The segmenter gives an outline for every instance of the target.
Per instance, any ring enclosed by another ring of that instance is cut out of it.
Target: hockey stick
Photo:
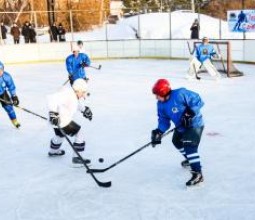
[[[114,167],[127,159],[132,156],[136,154],[152,144],[152,142],[150,142],[146,144],[133,152],[116,162],[106,168],[102,169],[90,169],[86,172],[92,173],[97,172],[104,172]],[[174,128],[170,130],[165,133],[164,133],[162,137],[164,137],[169,134],[175,130],[175,128]]]
[[[196,79],[199,80],[202,78],[200,77],[199,77],[195,67],[195,64],[193,64],[193,71],[194,69]],[[187,42],[187,43],[190,55],[192,56],[195,51],[195,50],[194,48],[192,52],[190,46],[190,45],[188,41]],[[202,64],[200,67],[201,69]]]
[[[222,63],[224,72],[226,72],[228,74],[225,67],[223,58],[221,52],[221,50],[218,44],[217,43],[217,48],[219,52],[221,58],[220,58]]]
[[[71,147],[75,153],[79,158],[82,162],[84,166],[87,170],[87,173],[91,173],[90,174],[97,184],[98,186],[108,188],[106,187],[111,187],[111,181],[107,182],[102,182],[98,180],[92,172],[88,172],[89,170],[89,168],[85,161],[79,153],[75,148],[72,143],[63,130],[59,127],[58,127],[63,135],[64,135],[65,138],[68,142]]]
[[[193,69],[195,73],[195,76],[197,80],[201,80],[201,77],[198,76],[196,69],[195,64],[191,65],[193,66]]]
[[[95,66],[93,66],[91,65],[87,67],[93,68],[99,70],[101,69],[102,65],[100,63],[97,67]]]
[[[14,105],[12,104],[14,103],[10,102],[4,100],[0,98],[0,102],[1,101],[9,105],[13,105],[14,107],[18,108],[24,111],[39,117],[45,120],[47,120],[47,118],[38,114],[31,111],[25,108],[21,107],[17,105]]]
[[[71,79],[67,79],[62,85],[63,86],[65,86],[70,80]],[[89,78],[85,77],[86,78],[81,78],[84,79],[87,83],[89,80]]]
[[[61,85],[64,86],[71,80],[68,79]]]

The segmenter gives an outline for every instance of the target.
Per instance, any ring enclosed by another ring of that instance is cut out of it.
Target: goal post
[[[221,55],[221,58],[216,58],[212,59],[212,62],[216,68],[220,73],[227,74],[227,77],[234,77],[243,76],[244,74],[236,68],[232,60],[231,54],[232,56],[231,49],[231,43],[228,41],[209,41],[210,44],[213,45],[214,49],[215,49],[216,53]],[[202,43],[197,41],[195,42],[194,43],[194,48],[195,48]]]

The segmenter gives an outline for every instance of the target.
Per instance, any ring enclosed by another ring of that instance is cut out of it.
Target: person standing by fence
[[[20,35],[21,33],[19,28],[16,23],[14,23],[11,29],[11,35],[13,36],[14,44],[19,44],[20,40]]]
[[[2,39],[1,39],[4,45],[6,42],[5,41],[7,37],[7,29],[4,24],[5,23],[1,22],[1,35]]]
[[[191,27],[190,26],[191,34],[191,39],[199,39],[200,24],[199,23],[198,19],[195,19]]]
[[[59,42],[65,42],[66,40],[66,36],[65,38],[66,31],[62,25],[61,22],[58,27],[58,32]]]

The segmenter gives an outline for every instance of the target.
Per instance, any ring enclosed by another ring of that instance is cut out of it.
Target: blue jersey
[[[192,91],[188,90],[184,88],[179,88],[181,89],[172,90],[170,94],[170,98],[167,100],[163,102],[159,101],[157,102],[158,116],[158,129],[160,129],[163,133],[171,127],[171,121],[173,122],[180,132],[184,131],[185,129],[181,124],[181,119],[187,107],[194,112],[194,117],[193,117],[191,126],[195,128],[200,127],[204,125],[203,119],[200,110],[204,104],[204,103],[198,94]]]
[[[16,95],[16,88],[13,80],[10,74],[4,71],[2,76],[0,76],[0,95],[2,95],[5,91],[9,91],[10,95],[12,96]]]
[[[85,78],[86,76],[86,74],[83,65],[82,67],[82,63],[85,63],[86,66],[90,66],[91,62],[89,58],[86,54],[80,52],[76,58],[73,54],[71,55],[66,58],[66,68],[73,81],[80,78]]]
[[[196,57],[202,64],[205,60],[209,59],[216,54],[216,50],[215,52],[214,47],[210,44],[201,44],[197,47],[196,48]]]

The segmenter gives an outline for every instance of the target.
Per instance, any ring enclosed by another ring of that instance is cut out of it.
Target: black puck
[[[103,158],[99,158],[98,160],[101,164],[102,162],[103,164],[104,160]]]

